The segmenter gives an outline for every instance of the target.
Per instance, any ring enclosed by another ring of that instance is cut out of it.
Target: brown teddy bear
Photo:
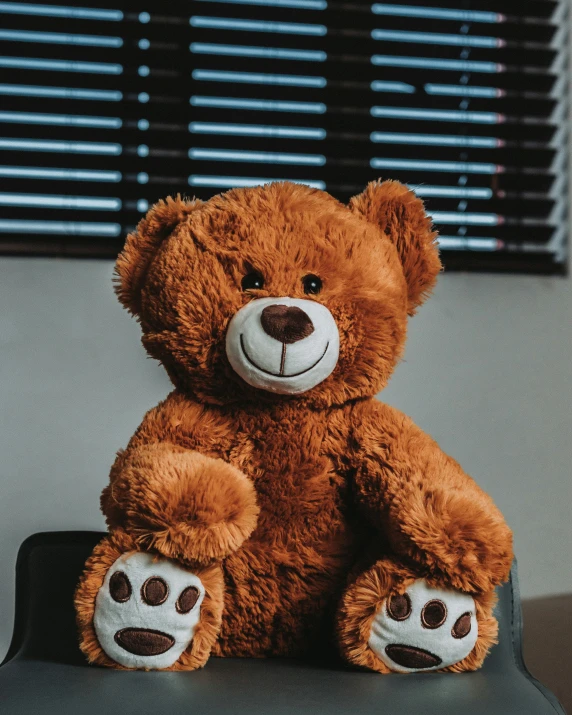
[[[125,451],[119,452],[101,503],[110,531],[91,556],[75,596],[81,647],[90,662],[118,668],[193,670],[214,656],[297,656],[336,649],[348,663],[383,673],[435,670],[464,671],[478,668],[495,639],[494,587],[507,578],[512,559],[512,534],[492,501],[434,441],[397,410],[375,400],[402,356],[408,318],[430,293],[440,269],[436,238],[421,201],[401,183],[373,182],[346,206],[322,191],[286,182],[232,191],[203,202],[170,198],[155,205],[129,238],[116,266],[119,301],[140,320],[146,351],[164,365],[176,389],[146,416]]]

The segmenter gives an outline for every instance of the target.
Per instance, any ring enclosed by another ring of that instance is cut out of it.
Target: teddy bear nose
[[[294,306],[289,306],[276,304],[265,307],[262,312],[260,318],[262,327],[266,334],[279,341],[285,344],[289,344],[294,343],[307,337],[314,331],[314,326],[310,318],[301,308]]]

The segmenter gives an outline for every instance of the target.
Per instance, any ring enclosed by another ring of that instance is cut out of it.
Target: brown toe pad
[[[124,628],[116,633],[114,637],[116,643],[129,652],[136,655],[150,656],[159,655],[168,651],[175,644],[175,639],[171,636],[160,631],[140,628]]]
[[[385,651],[389,658],[402,667],[413,669],[419,669],[432,668],[441,665],[442,659],[430,652],[420,648],[412,646],[396,644],[386,646]]]

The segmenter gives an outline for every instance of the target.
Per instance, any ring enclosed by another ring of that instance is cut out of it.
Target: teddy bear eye
[[[242,278],[241,285],[243,290],[262,289],[264,285],[264,277],[258,272],[254,271],[247,274]]]
[[[322,283],[321,279],[317,276],[312,274],[307,274],[302,280],[305,294],[317,294],[321,291],[322,287]]]

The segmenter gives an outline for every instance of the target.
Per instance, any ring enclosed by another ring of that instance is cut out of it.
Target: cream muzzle
[[[230,364],[240,377],[252,386],[281,394],[299,394],[311,389],[329,376],[337,363],[339,352],[339,334],[335,320],[327,307],[315,301],[287,298],[266,298],[254,300],[239,310],[230,322],[226,338],[226,351]]]

